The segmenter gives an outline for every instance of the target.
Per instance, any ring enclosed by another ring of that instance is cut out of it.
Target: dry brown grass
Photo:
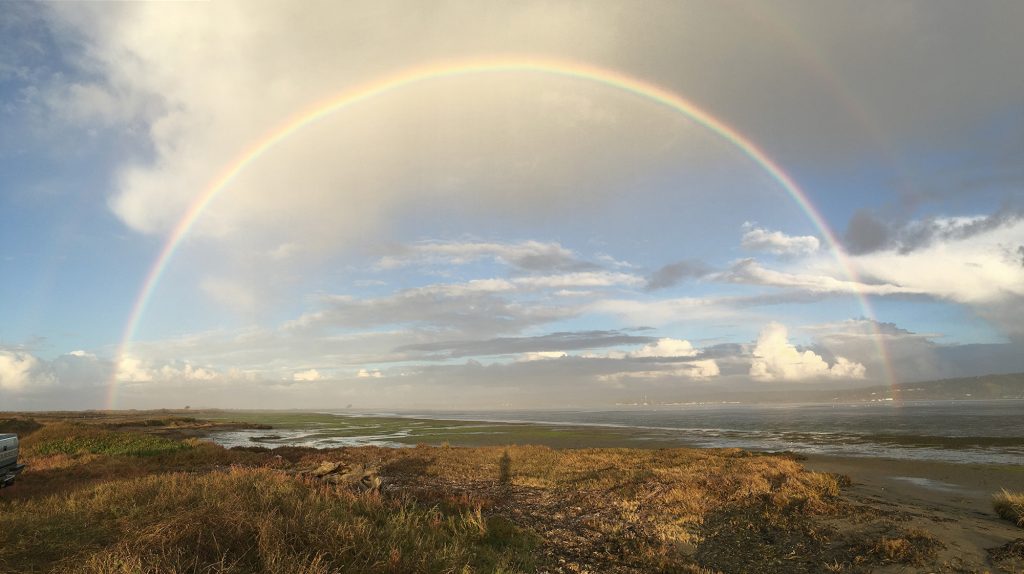
[[[72,573],[109,572],[292,572],[325,573],[343,570],[365,572],[459,572],[466,566],[493,571],[521,571],[530,556],[502,540],[489,538],[488,521],[471,508],[453,512],[421,507],[401,498],[360,497],[349,492],[299,480],[268,469],[236,468],[204,474],[176,473],[105,482],[67,495],[57,495],[10,505],[0,518],[0,570],[15,572],[41,570]],[[506,532],[510,537],[519,535],[514,529]]]
[[[801,530],[793,524],[810,522],[814,516],[838,510],[839,479],[832,475],[807,472],[796,462],[786,457],[756,456],[737,450],[659,449],[602,449],[556,450],[540,446],[460,449],[415,449],[384,467],[399,485],[425,500],[464,501],[481,505],[486,512],[506,516],[538,533],[547,543],[544,549],[550,562],[560,560],[596,571],[646,572],[678,569],[695,563],[695,556],[701,556],[713,569],[755,569],[763,554],[749,552],[743,541],[731,536],[732,527],[718,528],[723,516],[772,531],[783,529]],[[790,553],[799,542],[794,535],[776,545],[774,552]],[[819,562],[809,563],[803,571],[819,570]],[[716,546],[721,553],[705,551]]]
[[[122,417],[123,426],[92,414],[71,424],[52,418],[24,442],[28,469],[14,486],[0,494],[0,572],[201,572],[211,574],[241,572],[527,572],[539,569],[555,572],[789,572],[856,571],[868,563],[926,560],[896,539],[849,541],[837,536],[816,519],[849,511],[840,498],[843,477],[806,471],[791,457],[754,455],[740,450],[658,449],[556,449],[534,446],[393,449],[370,447],[323,450],[296,448],[227,450],[203,441],[169,439],[164,426],[134,424],[146,416]],[[377,467],[386,482],[382,495],[360,495],[293,476],[295,471],[312,468],[326,460]],[[164,416],[170,426],[183,423]]]
[[[898,536],[882,536],[869,551],[886,562],[916,565],[923,565],[935,557],[936,553],[941,547],[941,543],[932,536],[922,531],[910,530]]]
[[[1013,522],[1019,526],[1024,527],[1024,493],[1007,491],[1005,489],[993,496],[993,507],[997,514],[1002,518]]]

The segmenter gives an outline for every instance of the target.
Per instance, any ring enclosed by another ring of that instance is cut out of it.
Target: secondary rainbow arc
[[[837,262],[851,281],[860,283],[858,276],[834,233],[803,191],[787,173],[747,137],[690,101],[662,87],[615,71],[576,62],[530,57],[502,57],[498,58],[437,62],[405,70],[344,91],[291,117],[247,147],[219,173],[188,208],[171,231],[144,280],[131,310],[117,350],[107,396],[107,408],[116,408],[118,384],[118,369],[159,280],[185,237],[208,205],[248,167],[290,136],[321,119],[341,110],[392,91],[409,88],[422,83],[464,76],[506,73],[533,73],[590,81],[623,91],[662,105],[689,118],[723,138],[748,157],[782,187],[819,231]],[[876,334],[875,342],[890,384],[894,381],[882,337]],[[857,296],[866,316],[873,321],[874,315],[869,299],[858,291]]]

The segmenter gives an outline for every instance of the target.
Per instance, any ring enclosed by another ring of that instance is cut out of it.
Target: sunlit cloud
[[[837,357],[831,365],[819,355],[810,350],[801,351],[789,342],[787,327],[778,323],[771,323],[764,327],[759,336],[753,351],[753,358],[749,374],[753,379],[763,381],[797,381],[827,378],[846,379],[861,379],[865,377],[866,370],[862,364],[851,361],[843,357]]]
[[[716,360],[706,359],[683,363],[676,363],[669,365],[665,365],[660,369],[654,369],[627,371],[601,375],[597,378],[603,381],[656,380],[662,381],[685,380],[707,381],[719,376],[720,370]]]
[[[15,391],[33,385],[51,383],[53,379],[48,374],[39,372],[40,362],[36,357],[26,352],[0,349],[0,389]]]
[[[293,381],[314,381],[319,380],[323,377],[318,370],[314,369],[307,369],[309,370],[299,371],[294,373],[292,377]]]
[[[748,222],[744,226],[744,233],[740,244],[746,249],[756,251],[763,251],[777,255],[807,255],[815,253],[820,247],[820,242],[816,236],[793,236],[787,235],[780,231],[770,231]]]
[[[716,274],[715,279],[726,282],[740,283],[797,289],[817,293],[836,293],[882,295],[919,295],[925,292],[897,284],[870,284],[825,274],[801,273],[793,273],[771,269],[763,266],[755,259],[744,259],[733,264],[729,270]]]

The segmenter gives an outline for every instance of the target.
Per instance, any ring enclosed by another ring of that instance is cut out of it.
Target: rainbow
[[[819,231],[833,255],[851,281],[860,282],[856,272],[834,233],[803,190],[767,154],[744,135],[690,101],[664,88],[618,72],[577,62],[531,57],[501,57],[495,58],[437,62],[405,70],[344,91],[289,118],[247,147],[215,177],[185,212],[170,233],[144,280],[131,310],[115,355],[115,362],[108,389],[107,408],[115,409],[118,389],[117,373],[155,288],[182,241],[205,210],[244,170],[291,136],[325,117],[387,93],[431,82],[466,76],[517,73],[540,74],[592,82],[629,93],[679,113],[716,134],[747,156],[783,188]],[[876,336],[875,341],[891,384],[894,380],[881,336]],[[858,292],[858,297],[867,317],[873,320],[874,314],[867,296]]]

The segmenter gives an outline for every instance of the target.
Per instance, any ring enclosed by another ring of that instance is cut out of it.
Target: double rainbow
[[[715,133],[746,155],[782,187],[816,227],[836,260],[851,281],[860,283],[858,276],[832,230],[801,188],[761,149],[741,133],[686,99],[664,88],[615,71],[575,62],[527,57],[501,57],[501,58],[438,62],[405,70],[342,92],[291,117],[247,147],[216,176],[186,211],[170,233],[144,280],[123,331],[108,389],[107,408],[115,409],[118,389],[117,372],[157,284],[182,241],[210,203],[221,193],[249,166],[271,151],[278,144],[310,125],[334,113],[387,93],[456,77],[517,73],[541,74],[592,82],[623,91],[656,103],[685,116]],[[894,381],[882,337],[876,330],[874,339],[890,384]],[[873,320],[874,314],[867,296],[858,292],[857,296],[866,316]]]

